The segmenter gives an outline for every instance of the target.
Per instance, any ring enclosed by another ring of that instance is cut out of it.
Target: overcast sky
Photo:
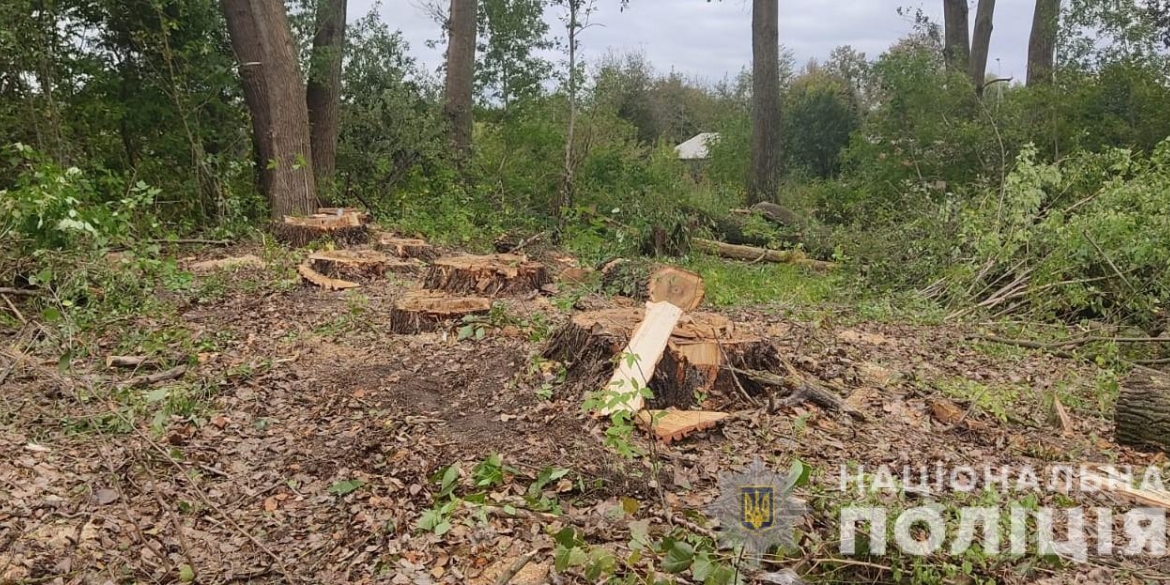
[[[597,25],[585,31],[580,39],[585,59],[591,62],[609,51],[643,53],[659,72],[676,71],[713,82],[750,66],[750,2],[743,0],[631,0],[626,11],[619,11],[619,0],[599,0],[591,21]],[[799,66],[812,57],[824,61],[835,46],[848,44],[874,58],[911,29],[912,21],[897,14],[898,6],[921,7],[932,19],[941,24],[942,0],[924,2],[912,0],[780,0],[780,42],[794,52]],[[1001,0],[997,5],[988,66],[989,73],[1024,79],[1027,41],[1034,3],[1023,0]],[[417,7],[419,0],[382,0],[381,17],[391,28],[400,30],[410,46],[410,53],[431,72],[442,63],[442,48],[429,49],[425,41],[440,37],[439,27]],[[355,19],[368,13],[375,0],[350,0],[350,16]],[[564,27],[551,9],[547,17],[554,35],[564,38]],[[970,19],[973,26],[975,8],[973,0]]]

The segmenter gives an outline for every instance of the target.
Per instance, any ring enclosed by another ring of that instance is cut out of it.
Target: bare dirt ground
[[[171,314],[142,313],[113,328],[100,345],[104,353],[151,353],[189,366],[183,378],[145,387],[117,388],[136,372],[107,369],[98,354],[59,370],[54,355],[0,360],[0,583],[482,583],[597,582],[579,568],[553,572],[553,535],[566,525],[577,526],[590,546],[612,550],[621,560],[613,582],[655,583],[650,560],[629,558],[630,522],[648,520],[656,533],[705,529],[704,507],[716,496],[717,475],[759,458],[781,469],[798,457],[813,469],[812,484],[797,491],[814,509],[802,523],[800,546],[764,569],[788,568],[812,582],[909,582],[918,559],[875,557],[841,559],[832,510],[858,497],[837,491],[841,464],[1043,465],[1055,462],[1108,461],[1140,465],[1163,464],[1163,458],[1113,445],[1106,384],[1094,367],[1040,353],[972,342],[965,328],[856,322],[829,313],[814,322],[799,322],[765,306],[733,310],[726,315],[770,338],[797,368],[831,386],[870,418],[864,423],[805,403],[770,414],[737,397],[712,397],[738,416],[721,426],[665,448],[633,436],[648,455],[626,461],[602,443],[606,425],[581,412],[582,388],[553,384],[547,397],[538,355],[546,329],[570,314],[539,295],[503,300],[510,323],[486,327],[482,339],[457,340],[453,332],[407,336],[386,334],[387,308],[414,282],[388,279],[345,293],[275,285],[286,273],[244,288],[237,273],[221,293],[202,300],[185,296]],[[1166,561],[1117,557],[1095,558],[1086,564],[1007,560],[983,564],[977,578],[1003,582],[1156,582],[1170,575]],[[506,467],[498,481],[476,487],[474,467],[495,453]],[[461,502],[444,512],[450,529],[420,530],[419,519],[454,496]],[[1053,393],[1069,408],[1074,428],[1064,431],[1048,419]],[[963,410],[962,421],[941,422],[931,405],[944,396]],[[5,333],[4,345],[18,350],[38,333],[34,325]],[[1114,495],[1072,495],[1075,502],[1126,508]],[[452,492],[435,475],[453,464],[461,475]],[[974,583],[972,577],[940,571],[937,582]],[[548,468],[569,470],[556,480],[533,483]],[[527,564],[512,577],[507,570],[528,553]],[[594,296],[587,302],[602,306],[621,301]],[[1041,504],[1061,499],[1061,494],[1040,494]]]

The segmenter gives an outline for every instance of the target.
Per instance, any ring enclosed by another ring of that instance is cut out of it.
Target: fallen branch
[[[145,356],[115,356],[111,355],[106,358],[106,368],[136,368],[145,364],[150,359]]]
[[[7,287],[0,287],[0,294],[19,296],[38,296],[41,292],[36,289],[23,289]]]
[[[177,367],[164,371],[152,374],[133,377],[118,385],[123,388],[137,386],[152,385],[164,381],[173,380],[182,377],[186,372],[186,366],[177,366]]]
[[[732,244],[710,240],[695,238],[691,241],[696,250],[720,256],[726,258],[754,262],[760,262],[783,263],[809,267],[818,270],[830,270],[836,267],[835,263],[816,260],[808,258],[802,251],[782,251]]]
[[[868,417],[863,413],[851,407],[833,393],[823,388],[816,382],[806,377],[790,372],[789,376],[783,377],[767,372],[726,367],[725,369],[762,385],[785,388],[790,390],[791,394],[775,406],[793,406],[806,400],[830,411],[843,412],[860,421],[867,421]]]
[[[531,551],[516,559],[516,560],[506,571],[502,573],[496,581],[496,585],[506,585],[515,577],[518,572],[526,566],[537,553],[539,551]]]
[[[229,246],[234,243],[230,240],[189,239],[148,239],[143,241],[148,243],[169,244],[203,245],[218,246]]]

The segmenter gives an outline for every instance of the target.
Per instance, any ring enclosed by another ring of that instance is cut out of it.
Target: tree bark
[[[1159,449],[1170,453],[1170,375],[1160,371],[1144,368],[1136,368],[1122,383],[1115,410],[1115,426],[1116,440],[1119,444]]]
[[[1060,0],[1036,0],[1034,16],[1030,37],[1028,51],[1027,78],[1027,87],[1050,84],[1053,80],[1053,71],[1055,55],[1055,46],[1059,23],[1060,5]]]
[[[752,50],[753,60],[752,83],[752,118],[750,175],[748,179],[747,194],[749,204],[775,199],[778,193],[781,171],[781,146],[778,11],[778,0],[753,0],[752,15]]]
[[[995,7],[995,0],[979,0],[974,27],[974,35],[972,39],[969,74],[977,94],[981,97],[984,89],[987,63],[989,54],[990,41],[993,29],[993,18]]]
[[[347,5],[347,0],[319,0],[315,21],[315,32],[306,94],[314,175],[318,189],[324,194],[330,194],[336,163],[336,153],[339,129],[339,105]]]
[[[969,65],[970,37],[969,32],[969,12],[967,0],[944,0],[944,60],[947,67],[952,71],[968,71]]]
[[[465,161],[470,151],[473,120],[472,113],[473,85],[477,16],[476,0],[451,0],[447,54],[444,113],[450,125],[450,136],[452,144],[461,161]]]
[[[261,188],[269,200],[273,217],[279,219],[285,215],[304,215],[313,213],[318,205],[311,165],[312,161],[304,86],[301,81],[284,5],[280,0],[221,0],[232,46],[237,58],[246,103],[252,118],[253,140],[259,157]]]

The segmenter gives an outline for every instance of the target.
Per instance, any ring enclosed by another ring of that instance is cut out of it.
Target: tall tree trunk
[[[555,211],[557,223],[555,238],[558,242],[563,235],[567,211],[572,205],[574,189],[574,173],[575,169],[574,154],[575,129],[577,114],[577,73],[576,52],[578,44],[578,35],[581,29],[581,24],[578,19],[582,0],[567,0],[568,18],[566,25],[568,36],[568,93],[569,111],[561,188],[558,197]]]
[[[318,204],[311,164],[312,159],[305,96],[283,2],[279,0],[221,0],[232,46],[237,58],[246,103],[251,114],[254,144],[262,166],[260,173],[262,190],[270,200],[272,217],[279,219],[285,215],[301,215],[314,212]]]
[[[1055,58],[1055,47],[1058,29],[1060,6],[1060,0],[1036,0],[1034,16],[1030,37],[1028,51],[1027,76],[1027,86],[1031,87],[1051,83],[1053,79],[1053,71]]]
[[[969,68],[970,37],[969,32],[969,12],[967,0],[944,0],[944,45],[943,50],[945,63],[949,70],[967,72]]]
[[[747,194],[749,204],[776,199],[779,187],[782,157],[781,146],[778,11],[778,0],[753,0],[752,11],[752,51],[753,59],[752,82],[752,118],[750,175],[748,179]]]
[[[451,0],[449,23],[449,39],[447,51],[444,113],[450,125],[451,139],[452,144],[460,161],[466,161],[470,151],[473,120],[472,114],[473,82],[477,18],[476,0]]]
[[[995,7],[995,0],[979,0],[974,27],[974,35],[972,41],[969,74],[977,93],[981,98],[983,94],[990,43],[993,29],[993,18]]]
[[[347,5],[347,0],[319,0],[315,20],[315,32],[306,93],[313,169],[318,190],[325,196],[331,195],[336,161],[336,153],[339,129],[339,105]]]

